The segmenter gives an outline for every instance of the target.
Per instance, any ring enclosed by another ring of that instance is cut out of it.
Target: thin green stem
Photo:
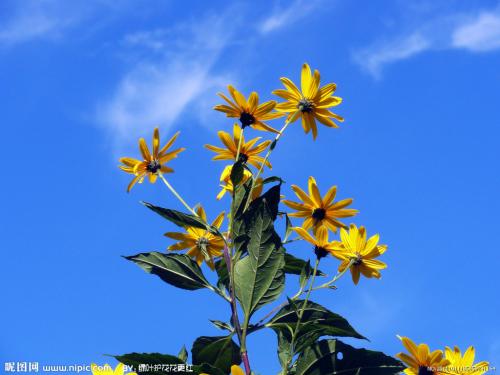
[[[283,133],[289,125],[291,123],[287,122],[286,122],[269,146],[263,161],[261,164],[257,173],[253,178],[252,181],[252,185],[249,193],[249,197],[251,197],[256,184],[255,184],[258,179],[262,173],[265,165],[267,162],[272,152]],[[244,211],[248,208],[251,199],[248,199],[246,202]]]
[[[295,342],[298,332],[300,328],[301,321],[311,293],[313,289],[314,283],[316,276],[320,260],[321,259],[317,258],[314,266],[310,284],[301,308],[299,311],[298,316],[297,322],[294,330],[292,336],[290,347],[290,352],[291,354],[285,367],[285,373],[289,373],[288,372],[295,350]]]
[[[173,187],[165,178],[162,173],[158,174],[160,178],[164,183],[167,187],[174,195],[187,209],[190,213],[197,217],[199,217],[199,216],[185,201],[180,195]]]
[[[323,289],[326,288],[330,288],[332,284],[334,284],[339,279],[349,270],[352,265],[354,261],[355,260],[351,260],[344,270],[340,272],[337,273],[333,279],[312,289],[313,290]]]

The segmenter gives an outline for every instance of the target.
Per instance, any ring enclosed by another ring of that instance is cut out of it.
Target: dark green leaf
[[[229,278],[228,275],[228,271],[226,263],[223,257],[219,259],[214,262],[216,272],[219,278],[219,282],[225,286],[228,287]]]
[[[285,182],[279,177],[275,176],[271,176],[266,178],[262,181],[262,184],[266,184],[270,183],[277,182],[281,184]]]
[[[203,363],[207,363],[212,366],[216,367],[229,374],[231,365],[235,364],[239,365],[241,363],[240,350],[237,344],[232,339],[232,335],[228,336],[218,336],[214,337],[204,336],[197,338],[193,344],[192,355],[193,364],[198,365]]]
[[[289,237],[292,232],[293,225],[287,214],[285,214],[286,227],[285,231],[285,235],[283,241],[284,242],[286,242],[287,241]]]
[[[362,339],[366,338],[361,335],[341,316],[330,311],[324,307],[309,300],[305,307],[300,326],[295,342],[295,353],[299,353],[306,347],[310,345],[322,336],[347,337],[352,337]],[[298,317],[297,311],[289,304],[278,311],[278,312],[265,326],[271,328],[278,334],[280,332],[291,341],[291,336],[288,332],[293,332],[296,328]],[[297,300],[293,302],[297,308],[301,309],[303,305],[303,300]]]
[[[245,244],[249,255],[241,259],[235,263],[235,287],[236,295],[241,303],[245,316],[250,317],[256,309],[265,304],[273,301],[278,298],[284,287],[284,254],[279,237],[274,230],[272,217],[265,200],[261,200],[258,206],[252,205],[251,209],[245,214],[245,223],[248,239]]]
[[[231,167],[230,179],[233,185],[233,187],[237,186],[242,180],[244,175],[244,170],[243,163],[242,161],[238,161],[233,164],[232,169]]]
[[[299,284],[300,290],[303,290],[311,276],[312,276],[313,271],[310,265],[310,261],[308,260],[302,269],[300,275],[299,280]]]
[[[195,216],[191,214],[186,214],[172,209],[168,209],[156,206],[146,202],[142,202],[144,205],[161,216],[180,227],[185,227],[189,226],[209,230],[212,234],[217,234],[216,228],[211,227],[206,224],[200,217]]]
[[[164,254],[157,252],[152,252],[148,253],[141,253],[136,255],[123,257],[137,264],[147,272],[158,276],[164,281],[177,287],[188,290],[194,290],[206,287],[212,288],[206,279],[197,263],[188,256],[184,254]]]
[[[306,261],[302,259],[298,258],[294,256],[289,253],[285,252],[284,257],[285,261],[285,265],[284,272],[288,274],[293,274],[300,275],[302,270],[306,264]],[[320,276],[326,276],[326,274],[320,270],[317,270],[317,275]]]
[[[399,373],[405,368],[401,362],[381,352],[355,348],[338,340],[322,340],[307,348],[301,354],[297,360],[296,365],[296,375],[322,375],[329,374],[334,375],[338,374],[347,375],[390,375]],[[342,353],[342,359],[338,359],[338,353]]]
[[[188,357],[188,353],[186,348],[184,344],[178,354],[178,357],[181,361],[186,362],[187,362]]]
[[[274,139],[270,146],[270,149],[271,151],[274,150],[275,146],[276,148],[277,143],[277,139]]]
[[[230,324],[217,320],[210,320],[211,323],[216,327],[220,329],[230,331],[228,332],[233,332],[233,329]]]

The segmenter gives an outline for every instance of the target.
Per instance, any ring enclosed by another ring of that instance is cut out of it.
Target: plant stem
[[[280,130],[273,141],[269,146],[266,154],[263,161],[260,166],[258,171],[255,177],[253,177],[252,181],[252,185],[249,193],[249,197],[251,197],[257,180],[259,178],[263,171],[263,169],[269,158],[271,153],[275,147],[278,140],[279,140],[283,133],[289,125],[291,123],[287,122],[285,124]],[[245,210],[247,209],[250,202],[250,199],[248,199],[245,205]]]
[[[354,261],[355,260],[351,260],[347,266],[343,271],[337,273],[335,277],[331,280],[329,282],[322,284],[317,287],[316,287],[311,290],[317,290],[319,289],[328,288],[347,272],[347,270],[349,270]]]
[[[290,346],[290,350],[291,356],[289,359],[285,369],[285,374],[288,373],[289,367],[294,355],[295,350],[294,345],[295,347],[295,342],[298,332],[300,328],[301,321],[308,301],[311,293],[313,289],[314,283],[316,276],[320,259],[316,257],[316,259],[312,275],[310,284],[305,298],[302,305],[301,309],[299,310],[297,322],[293,333]]]
[[[158,173],[158,174],[160,178],[164,183],[167,187],[182,204],[187,208],[190,213],[197,217],[199,217],[199,216],[184,200],[180,195],[165,178],[162,173]]]

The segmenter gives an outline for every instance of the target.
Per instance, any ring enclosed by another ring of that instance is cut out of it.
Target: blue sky
[[[220,101],[215,94],[231,83],[246,93],[256,89],[267,100],[283,75],[298,81],[301,64],[306,61],[321,71],[323,83],[334,81],[344,102],[336,111],[347,119],[339,130],[321,126],[316,142],[298,126],[292,125],[273,155],[273,173],[288,181],[283,192],[290,197],[290,182],[305,187],[309,175],[315,176],[323,193],[330,185],[339,185],[339,198],[353,197],[360,214],[352,221],[366,226],[369,233],[379,233],[390,250],[382,257],[389,266],[381,280],[362,280],[355,288],[348,277],[340,281],[337,292],[321,292],[312,298],[348,318],[353,326],[372,341],[355,344],[395,354],[402,348],[395,334],[405,335],[434,347],[475,345],[478,359],[500,365],[498,244],[499,136],[498,90],[500,86],[500,3],[496,1],[330,1],[176,2],[27,0],[0,2],[0,101],[5,174],[1,185],[2,293],[0,356],[1,361],[37,361],[43,364],[83,364],[109,361],[103,354],[120,354],[134,351],[176,353],[184,343],[188,348],[197,336],[222,334],[207,319],[228,320],[227,306],[207,291],[186,292],[169,286],[120,257],[145,251],[164,251],[170,242],[161,234],[174,228],[139,204],[140,199],[178,209],[182,208],[162,185],[142,184],[126,195],[129,177],[117,169],[117,157],[137,155],[137,137],[150,135],[157,124],[164,138],[181,129],[180,144],[188,149],[171,164],[177,172],[169,178],[190,204],[202,203],[214,218],[228,202],[217,202],[218,178],[225,164],[210,161],[212,154],[201,146],[206,143],[218,144],[217,130],[230,130],[232,122],[210,108]],[[252,366],[264,375],[278,372],[274,332],[261,332],[248,338]],[[287,249],[297,256],[312,256],[309,246],[295,244]],[[321,267],[333,274],[337,263],[331,259]],[[295,293],[295,279],[290,277],[288,293]]]

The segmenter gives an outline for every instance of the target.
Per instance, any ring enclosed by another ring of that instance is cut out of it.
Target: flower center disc
[[[313,211],[312,216],[312,217],[317,223],[325,218],[326,211],[322,208],[317,208]]]
[[[427,366],[419,366],[418,373],[418,375],[433,375],[434,373],[434,372],[430,370]]]
[[[246,163],[248,160],[248,155],[245,154],[240,152],[239,157],[239,161],[243,163]]]
[[[315,246],[314,251],[318,259],[320,259],[327,256],[328,252],[328,251],[321,247]]]
[[[240,120],[241,123],[243,128],[252,124],[255,123],[255,118],[253,115],[246,112],[242,112],[244,113],[241,113]]]
[[[147,166],[147,170],[152,173],[156,173],[160,168],[161,170],[161,165],[158,160],[153,160],[149,162]]]
[[[297,106],[297,108],[302,112],[310,113],[313,109],[313,103],[308,100],[304,98],[300,100]]]

